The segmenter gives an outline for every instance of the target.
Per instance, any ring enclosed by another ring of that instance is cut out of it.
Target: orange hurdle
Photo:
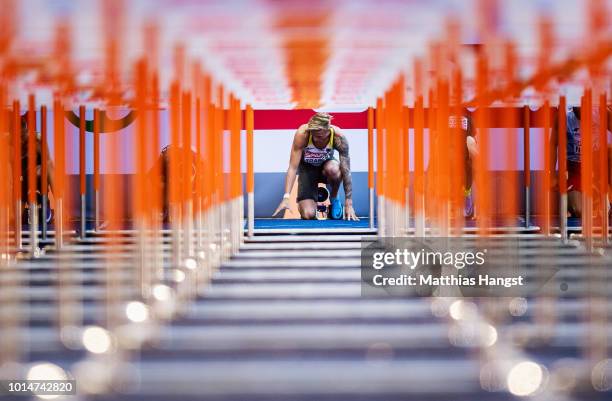
[[[55,233],[56,249],[62,249],[64,240],[64,226],[65,214],[64,216],[65,201],[64,197],[65,193],[65,136],[64,113],[63,107],[59,99],[56,97],[53,104],[54,143],[54,158],[55,162],[54,175],[54,184],[53,193],[55,204]]]
[[[85,158],[86,144],[86,110],[84,104],[79,107],[79,162],[80,202],[80,238],[84,239],[86,235],[86,162]]]
[[[425,210],[424,183],[425,179],[424,174],[424,114],[423,99],[422,95],[417,95],[414,112],[414,147],[415,151],[414,160],[414,192],[415,206],[414,210],[415,220],[415,235],[418,237],[424,237],[425,231]]]
[[[9,164],[4,162],[9,160],[9,147],[10,145],[8,136],[4,134],[7,130],[7,119],[8,115],[4,109],[0,109],[0,160],[3,160],[0,164],[0,267],[8,265],[10,254],[9,242],[10,204],[10,192],[11,194]],[[6,88],[3,82],[0,82],[0,105],[6,105]]]
[[[232,94],[230,94],[229,105],[228,123],[230,131],[230,199],[230,220],[232,253],[237,252],[242,236],[243,231],[241,225],[243,210],[241,206],[242,202],[242,184],[241,161],[241,116],[240,101]]]
[[[523,105],[523,149],[524,163],[523,167],[524,187],[524,196],[525,210],[524,214],[525,222],[525,227],[527,228],[531,226],[531,203],[530,199],[531,193],[531,166],[530,153],[531,149],[530,144],[530,109],[528,105]]]
[[[409,107],[402,103],[402,137],[401,135],[402,143],[402,161],[401,168],[402,172],[403,190],[402,194],[404,206],[403,209],[404,216],[403,223],[403,230],[402,234],[406,233],[410,226],[410,201],[409,203],[410,195],[410,159],[409,155],[410,145],[409,138],[410,116]]]
[[[30,223],[30,256],[35,257],[39,256],[38,241],[38,206],[36,200],[37,191],[36,154],[37,141],[36,134],[36,109],[35,98],[32,93],[28,99],[28,112],[27,117],[28,131],[27,154],[27,175],[28,181],[27,194]]]
[[[602,227],[602,244],[608,244],[609,238],[609,223],[608,210],[609,200],[608,196],[609,184],[609,167],[607,137],[608,114],[607,107],[606,93],[605,92],[600,95],[599,102],[599,161],[599,182],[598,180],[600,199],[599,198]]]
[[[153,285],[153,275],[148,256],[151,254],[146,232],[150,227],[150,205],[146,181],[146,150],[148,129],[147,108],[148,93],[147,88],[147,62],[143,59],[136,62],[134,70],[135,74],[134,84],[135,88],[135,98],[134,107],[138,116],[135,122],[135,133],[133,154],[135,166],[135,173],[132,178],[133,193],[132,198],[132,212],[133,226],[136,231],[137,241],[134,258],[136,266],[134,281],[137,285],[142,298],[146,300],[150,297]]]
[[[251,238],[254,234],[254,144],[253,140],[254,122],[254,113],[251,105],[247,105],[246,108],[245,118],[246,140],[246,152],[247,158],[246,162],[247,174],[246,188],[247,194],[248,211],[247,216],[248,221],[247,224],[247,235]]]
[[[173,260],[174,266],[179,266],[181,250],[179,234],[181,217],[180,208],[180,199],[181,191],[180,184],[178,180],[180,176],[180,155],[178,147],[180,144],[180,90],[178,82],[172,82],[170,89],[169,105],[170,111],[170,144],[168,150],[169,161],[167,171],[166,190],[168,194],[168,217],[172,227],[172,238]]]
[[[191,257],[194,255],[193,242],[191,241],[193,230],[193,185],[192,181],[193,171],[192,134],[192,101],[191,92],[187,91],[182,94],[181,109],[182,125],[180,134],[182,138],[180,149],[181,157],[181,173],[182,179],[180,179],[181,185],[181,207],[183,208],[181,221],[185,236],[183,241],[185,257]]]
[[[558,143],[557,147],[558,157],[558,187],[560,198],[559,210],[561,235],[564,242],[568,240],[567,223],[568,202],[567,193],[567,137],[566,133],[567,127],[566,104],[566,100],[565,96],[561,96],[559,102],[557,126],[557,133]]]
[[[543,137],[544,165],[544,169],[542,189],[543,193],[539,198],[540,200],[541,210],[543,210],[542,231],[544,235],[551,235],[551,229],[551,167],[551,148],[549,139],[551,127],[550,110],[550,104],[548,100],[545,100],[542,109],[544,121]]]
[[[15,246],[18,252],[23,248],[22,235],[22,211],[23,207],[22,200],[22,187],[21,183],[22,171],[22,137],[21,126],[20,103],[17,99],[13,103],[12,117],[13,127],[13,142],[14,146],[13,163],[13,199],[15,207],[14,214],[14,226],[15,228],[14,235]]]
[[[518,214],[519,184],[518,177],[515,173],[518,168],[518,164],[517,137],[515,128],[517,125],[517,114],[513,108],[505,107],[502,116],[504,129],[503,138],[504,145],[509,151],[504,153],[504,169],[505,171],[502,175],[502,185],[507,190],[507,194],[502,198],[501,207],[502,217],[508,227],[515,225],[515,218]],[[506,42],[504,50],[504,71],[507,82],[514,82],[516,73],[516,61],[515,46],[510,42]],[[510,105],[515,95],[515,91],[511,91],[505,101]]]
[[[93,112],[93,141],[94,175],[93,179],[94,193],[94,231],[98,231],[100,227],[100,110],[96,107]]]
[[[462,132],[461,122],[463,117],[462,98],[463,94],[462,73],[459,66],[452,71],[450,101],[449,108],[450,114],[455,118],[455,122],[454,126],[450,128],[450,147],[456,151],[451,152],[449,159],[450,163],[450,190],[451,222],[453,233],[460,233],[464,225],[464,220],[463,213],[456,213],[457,205],[463,205],[464,201],[464,194],[466,187],[466,174],[464,165],[467,151],[463,133]]]
[[[47,131],[47,107],[43,104],[40,109],[41,129],[41,187],[42,203],[41,207],[42,215],[42,227],[41,238],[46,241],[47,238],[47,229],[48,195],[48,169],[47,162],[48,164]]]
[[[582,223],[582,232],[585,239],[585,244],[588,250],[593,251],[593,189],[593,158],[592,111],[592,90],[588,87],[584,93],[581,108],[581,117],[580,121],[581,125],[581,175],[582,197],[582,213],[581,217]]]

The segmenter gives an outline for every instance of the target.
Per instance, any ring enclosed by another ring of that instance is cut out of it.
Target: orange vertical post
[[[41,116],[41,180],[41,193],[44,197],[48,195],[48,169],[47,165],[48,161],[47,142],[48,144],[47,127],[47,107],[44,105],[42,105],[40,110]]]
[[[394,117],[393,112],[393,86],[385,93],[384,102],[384,123],[383,136],[384,148],[383,155],[384,159],[383,170],[383,185],[385,189],[385,193],[383,203],[384,216],[383,223],[383,229],[385,234],[389,234],[394,221],[388,217],[391,210],[391,200],[395,198],[395,188],[390,182],[389,177],[393,175],[394,163],[395,161],[393,151],[394,137],[393,132],[394,126],[393,122]]]
[[[7,121],[8,115],[3,108],[6,103],[6,88],[3,82],[0,82],[0,134],[0,165],[0,267],[7,265],[9,258],[9,234],[10,196],[11,190],[10,186],[9,157],[9,139],[5,132],[7,132]]]
[[[389,178],[393,174],[394,162],[393,151],[394,137],[393,133],[394,127],[393,86],[385,93],[384,104],[384,124],[383,137],[385,146],[384,147],[384,159],[383,176],[385,191],[385,207],[387,212],[388,210],[386,207],[391,199],[394,199],[395,195],[395,187],[390,185]]]
[[[600,200],[599,198],[601,221],[602,219],[602,239],[605,245],[608,243],[609,232],[609,221],[608,212],[609,200],[608,195],[609,183],[608,160],[609,154],[607,137],[608,125],[607,97],[605,92],[600,95],[599,102],[599,142],[599,175],[599,188]]]
[[[64,114],[63,107],[59,99],[55,98],[53,106],[54,138],[54,158],[55,162],[54,173],[54,185],[53,192],[55,203],[55,236],[56,246],[59,250],[63,245],[63,241],[65,217],[64,211],[66,208],[66,200],[64,199],[65,189],[65,137]]]
[[[592,93],[589,87],[584,92],[583,103],[581,110],[581,174],[582,196],[582,229],[586,242],[587,249],[592,250],[593,245],[592,240],[592,232],[593,200],[592,196],[593,176],[593,151],[592,146],[593,142],[592,127]]]
[[[212,158],[213,150],[212,140],[214,123],[214,112],[212,108],[213,106],[211,100],[211,83],[208,75],[204,75],[202,82],[202,94],[204,118],[203,141],[203,147],[204,151],[203,158],[203,192],[204,202],[203,206],[205,210],[209,209],[212,203],[212,179],[214,175],[213,170],[213,166],[211,162]]]
[[[242,155],[242,143],[241,139],[242,125],[242,115],[241,104],[240,99],[236,98],[235,100],[236,104],[235,116],[236,132],[236,137],[235,141],[238,147],[235,149],[236,171],[236,188],[237,192],[236,197],[239,197],[243,195],[242,165],[241,157]]]
[[[523,169],[524,183],[524,198],[525,208],[524,212],[525,222],[525,227],[529,227],[531,224],[530,220],[531,218],[531,203],[530,199],[531,181],[531,170],[530,149],[531,151],[530,142],[530,110],[528,105],[523,105],[523,137],[524,165]]]
[[[35,97],[31,93],[28,100],[28,135],[27,166],[28,188],[27,187],[30,219],[30,247],[32,255],[36,255],[38,246],[37,240],[38,232],[38,215],[37,192],[37,151],[36,122],[36,108]]]
[[[159,214],[163,208],[162,201],[165,198],[160,185],[161,179],[161,164],[154,161],[160,150],[160,124],[159,101],[159,84],[157,72],[151,73],[151,103],[147,109],[147,113],[151,118],[151,139],[149,142],[149,150],[153,159],[150,177],[152,184],[149,193],[152,193],[151,202],[152,215],[154,223],[158,225],[158,218]]]
[[[173,224],[177,224],[178,205],[180,200],[180,188],[178,180],[180,176],[179,165],[180,167],[180,156],[179,152],[180,140],[180,90],[177,82],[172,82],[170,90],[170,133],[169,160],[166,178],[166,189],[168,196],[168,208],[170,220]]]
[[[199,83],[200,78],[198,73],[195,97],[195,135],[196,143],[195,145],[196,151],[195,170],[196,168],[195,183],[195,188],[194,211],[198,217],[202,211],[202,173],[203,175],[202,166],[202,111],[200,93],[201,89]],[[203,229],[199,226],[199,230]]]
[[[147,66],[144,59],[137,62],[135,66],[135,78],[136,96],[135,107],[138,113],[138,117],[135,123],[135,141],[134,158],[136,169],[136,173],[134,176],[133,211],[132,215],[137,229],[143,229],[145,225],[145,220],[148,213],[148,207],[149,203],[146,198],[145,172],[146,170],[146,151],[148,128],[146,107],[147,109]]]
[[[182,170],[181,165],[185,162],[181,150],[181,125],[182,120],[181,109],[181,95],[179,83],[175,81],[171,84],[169,97],[170,119],[170,144],[168,148],[168,153],[169,161],[167,167],[165,181],[166,189],[168,196],[167,210],[172,232],[171,246],[172,250],[172,263],[178,266],[181,262],[182,251],[180,231],[182,220],[181,210],[182,202],[182,189],[181,182]]]
[[[31,94],[28,99],[28,106],[27,123],[28,127],[27,168],[28,188],[27,188],[29,207],[32,207],[36,202],[37,181],[36,176],[36,144],[37,140],[36,135],[36,120],[35,97]],[[30,215],[33,216],[33,210],[30,210]]]
[[[397,143],[397,121],[398,117],[397,112],[397,102],[396,98],[397,94],[397,82],[389,89],[388,102],[385,106],[388,112],[385,114],[387,123],[385,131],[385,142],[389,145],[385,147],[386,153],[386,163],[385,186],[387,195],[386,200],[388,205],[397,200],[398,188],[398,181],[402,182],[397,171],[398,162],[397,157],[398,148]],[[388,221],[390,227],[395,221]]]
[[[22,247],[22,221],[21,221],[23,205],[22,182],[21,184],[22,174],[22,148],[23,144],[22,139],[22,129],[20,110],[20,102],[16,99],[13,103],[12,117],[13,129],[13,163],[12,167],[13,173],[13,199],[15,206],[14,216],[15,238],[15,246],[19,251]]]
[[[254,233],[254,140],[253,136],[254,130],[254,113],[251,105],[247,105],[245,115],[246,141],[246,147],[247,179],[246,183],[247,199],[247,232],[249,237],[252,237]]]
[[[230,97],[229,122],[228,120],[230,131],[230,199],[235,199],[240,193],[240,124],[238,119],[240,118],[239,113],[239,102],[232,94]]]
[[[48,199],[48,149],[47,142],[48,144],[47,129],[47,109],[46,105],[42,105],[40,109],[41,133],[41,188],[42,202],[41,206],[42,214],[42,227],[41,238],[46,241],[47,238],[47,221]]]
[[[509,151],[504,152],[505,163],[504,172],[502,173],[503,181],[503,194],[501,203],[503,220],[505,220],[507,226],[513,227],[516,223],[516,217],[518,213],[518,180],[515,172],[518,168],[518,157],[516,132],[517,120],[517,115],[514,108],[510,107],[514,93],[511,92],[504,100],[506,100],[503,118],[505,146]],[[515,47],[512,42],[507,42],[505,46],[505,65],[504,69],[506,80],[511,85],[515,82],[516,68],[516,56]]]
[[[456,68],[452,73],[449,110],[453,120],[453,124],[449,124],[450,145],[455,151],[450,153],[450,203],[453,210],[451,224],[452,228],[458,230],[463,229],[464,224],[463,213],[462,213],[466,187],[466,180],[465,161],[468,156],[467,151],[466,137],[463,134],[462,128],[464,113],[462,102],[463,87],[462,86],[462,74],[460,69]]]
[[[558,143],[557,147],[558,171],[558,187],[560,199],[559,217],[561,222],[560,227],[561,233],[563,240],[567,240],[567,157],[567,139],[566,100],[565,96],[561,96],[559,100],[559,104],[557,126],[557,133]]]
[[[86,157],[85,153],[86,149],[86,117],[85,106],[81,105],[79,108],[79,166],[80,188],[80,236],[82,240],[86,234]]]
[[[140,59],[135,63],[134,70],[135,101],[133,106],[138,113],[135,123],[135,134],[134,141],[135,145],[132,154],[135,164],[135,173],[132,177],[132,212],[133,226],[137,233],[137,246],[134,251],[135,261],[134,280],[142,298],[147,299],[151,294],[152,282],[154,274],[151,261],[146,260],[147,254],[151,252],[145,239],[147,235],[146,230],[150,228],[149,219],[150,202],[147,195],[148,187],[146,183],[146,155],[148,127],[147,104],[148,99],[147,80],[148,71],[146,59]]]
[[[404,104],[404,98],[405,82],[402,74],[398,82],[397,93],[397,104],[396,108],[397,118],[396,122],[397,126],[396,130],[397,134],[397,170],[400,181],[397,185],[398,189],[398,200],[402,208],[402,211],[405,211],[407,196],[406,186],[407,180],[407,168],[406,164],[407,158],[407,118],[408,118]]]
[[[227,114],[225,108],[224,101],[225,95],[223,86],[219,84],[217,95],[217,133],[216,131],[218,152],[219,157],[217,159],[218,183],[219,199],[225,202],[228,198],[228,189],[226,183],[225,158],[226,160],[225,151],[225,132],[227,124]]]
[[[423,98],[420,94],[416,99],[414,113],[414,178],[415,200],[415,233],[418,238],[424,236],[425,221],[424,188],[424,111]]]
[[[181,131],[182,135],[182,173],[183,178],[182,180],[181,199],[183,206],[187,203],[191,204],[192,198],[192,174],[193,158],[192,149],[191,110],[192,106],[191,93],[187,92],[182,95],[181,109],[182,107],[182,127]],[[190,210],[183,210],[183,217],[191,221],[192,217]]]
[[[543,196],[541,199],[541,205],[543,208],[542,230],[545,235],[550,235],[551,217],[551,190],[550,186],[551,182],[551,169],[550,162],[551,158],[550,139],[551,120],[550,117],[550,105],[548,100],[545,100],[542,110],[544,121],[543,135],[544,141],[543,145],[544,157],[543,182]]]
[[[98,230],[100,225],[100,201],[99,197],[100,187],[100,110],[95,107],[93,118],[93,155],[94,167],[93,176],[94,198],[94,213],[95,217],[94,230]]]
[[[221,158],[222,157],[220,147],[220,132],[219,125],[221,125],[219,107],[216,102],[212,102],[212,94],[211,92],[210,115],[210,137],[209,141],[210,145],[209,158],[210,156],[211,194],[212,204],[216,206],[220,203],[222,196],[220,188],[220,182],[223,171],[219,171],[219,167],[222,165]]]
[[[443,153],[445,149],[449,149],[451,141],[449,130],[449,83],[445,76],[443,77],[438,77],[437,84],[437,126],[437,150],[434,156],[438,159],[439,171],[438,169],[440,187],[438,192],[439,196],[438,200],[441,207],[437,208],[438,216],[438,221],[441,226],[442,230],[444,236],[448,236],[450,227],[449,221],[450,203],[450,168],[449,157],[445,157]]]
[[[230,121],[230,171],[231,181],[230,188],[231,192],[230,197],[230,221],[232,237],[232,251],[237,252],[241,236],[242,228],[240,225],[242,220],[242,211],[240,207],[240,197],[242,193],[241,151],[241,117],[240,100],[234,96],[230,96],[230,111],[229,115]]]

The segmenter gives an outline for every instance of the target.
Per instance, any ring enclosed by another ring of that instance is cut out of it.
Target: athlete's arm
[[[290,194],[294,184],[298,168],[305,145],[305,140],[306,136],[305,133],[306,125],[304,125],[299,128],[295,134],[290,154],[289,166],[286,174],[285,183],[285,194]],[[272,215],[273,217],[285,210],[289,209],[289,199],[284,196],[279,205]]]
[[[358,219],[353,208],[352,197],[352,180],[350,166],[349,144],[347,139],[337,127],[334,127],[334,148],[339,152],[339,165],[342,176],[345,197],[344,218],[350,220],[358,220]]]

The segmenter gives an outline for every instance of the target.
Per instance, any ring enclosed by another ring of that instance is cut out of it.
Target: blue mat
[[[254,226],[255,229],[369,229],[369,218],[365,217],[358,221],[334,220],[312,220],[290,219],[281,219],[263,218],[255,219]],[[507,220],[498,219],[493,222],[495,227],[508,227]],[[525,227],[525,220],[521,217],[517,217],[515,221],[514,227]],[[469,220],[465,221],[465,228],[473,228],[477,227],[477,221],[473,220]],[[411,228],[415,226],[414,218],[410,218],[410,224]]]
[[[369,218],[362,218],[358,221],[336,220],[312,220],[290,219],[266,219],[255,219],[254,224],[254,229],[337,229],[341,228],[346,229],[369,229]]]

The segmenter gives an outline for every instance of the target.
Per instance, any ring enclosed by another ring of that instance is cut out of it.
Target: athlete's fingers
[[[272,217],[276,217],[281,211],[289,209],[288,205],[281,203],[281,206],[280,204],[272,215]]]

